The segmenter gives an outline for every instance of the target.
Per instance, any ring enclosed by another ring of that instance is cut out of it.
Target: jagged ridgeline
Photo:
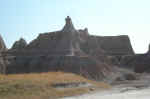
[[[107,76],[109,76],[112,71],[113,65],[116,63],[110,59],[110,55],[112,59],[112,57],[120,57],[126,55],[134,55],[134,53],[130,43],[129,37],[124,35],[122,36],[98,36],[90,35],[87,28],[78,30],[77,31],[73,25],[71,18],[68,16],[66,20],[65,26],[59,31],[44,33],[39,34],[39,36],[34,40],[28,44],[26,42],[24,39],[21,39],[14,44],[12,48],[7,51],[2,51],[2,55],[6,62],[5,63],[5,73],[20,73],[41,72],[58,71],[71,72],[83,75],[83,76],[94,79],[101,79]]]

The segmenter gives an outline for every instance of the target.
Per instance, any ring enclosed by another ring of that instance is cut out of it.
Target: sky
[[[86,26],[88,29],[90,34],[95,35],[104,36],[127,35],[129,35],[131,42],[133,48],[136,53],[143,53],[147,52],[150,41],[150,0],[0,0],[0,33],[4,40],[8,48],[10,48],[14,42],[22,37],[26,39],[28,43],[37,37],[40,33],[56,31],[62,29],[65,23],[65,17],[70,16],[73,22],[76,29],[84,29]]]

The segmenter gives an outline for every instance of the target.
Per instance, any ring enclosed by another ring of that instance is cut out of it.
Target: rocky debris
[[[27,41],[26,43],[25,39],[21,38],[20,40],[16,41],[13,45],[11,49],[14,50],[20,50],[24,49],[27,45]]]
[[[120,81],[133,80],[137,80],[138,78],[134,73],[130,73],[128,74],[124,74],[121,76],[117,77],[115,81]]]
[[[148,53],[144,54],[139,54],[127,56],[125,56],[122,58],[120,63],[122,67],[128,68],[136,72],[137,73],[150,72],[150,60],[149,62],[150,58],[150,57]]]
[[[125,87],[127,88],[123,88],[119,91],[122,93],[133,90],[137,90],[137,88],[133,87]]]
[[[84,87],[88,87],[92,86],[92,84],[85,82],[71,82],[69,83],[60,83],[52,84],[52,87],[57,88],[77,88],[80,87],[78,88]]]
[[[124,76],[126,80],[137,80],[137,78],[135,74],[133,73],[128,73],[130,74],[125,74]]]

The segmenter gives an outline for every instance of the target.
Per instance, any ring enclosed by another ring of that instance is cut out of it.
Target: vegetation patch
[[[72,74],[72,73],[54,72],[50,72],[48,73],[44,73],[26,74],[20,74],[4,75],[0,75],[0,99],[54,99],[60,97],[76,95],[85,93],[90,92],[90,88],[93,87],[94,87],[97,89],[106,89],[111,87],[107,84],[101,82],[97,82],[89,80],[86,79],[78,75]],[[72,85],[78,85],[73,87],[69,87],[59,90],[53,85],[59,85],[57,84],[67,86],[69,83],[69,86]],[[87,84],[87,83],[92,85],[94,86],[88,86],[82,87],[78,86],[82,84]]]

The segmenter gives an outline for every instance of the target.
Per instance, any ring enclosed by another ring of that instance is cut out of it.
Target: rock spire
[[[68,16],[67,16],[66,20],[65,18],[66,23],[62,31],[65,32],[74,32],[75,30],[75,29],[72,22],[71,18]]]

